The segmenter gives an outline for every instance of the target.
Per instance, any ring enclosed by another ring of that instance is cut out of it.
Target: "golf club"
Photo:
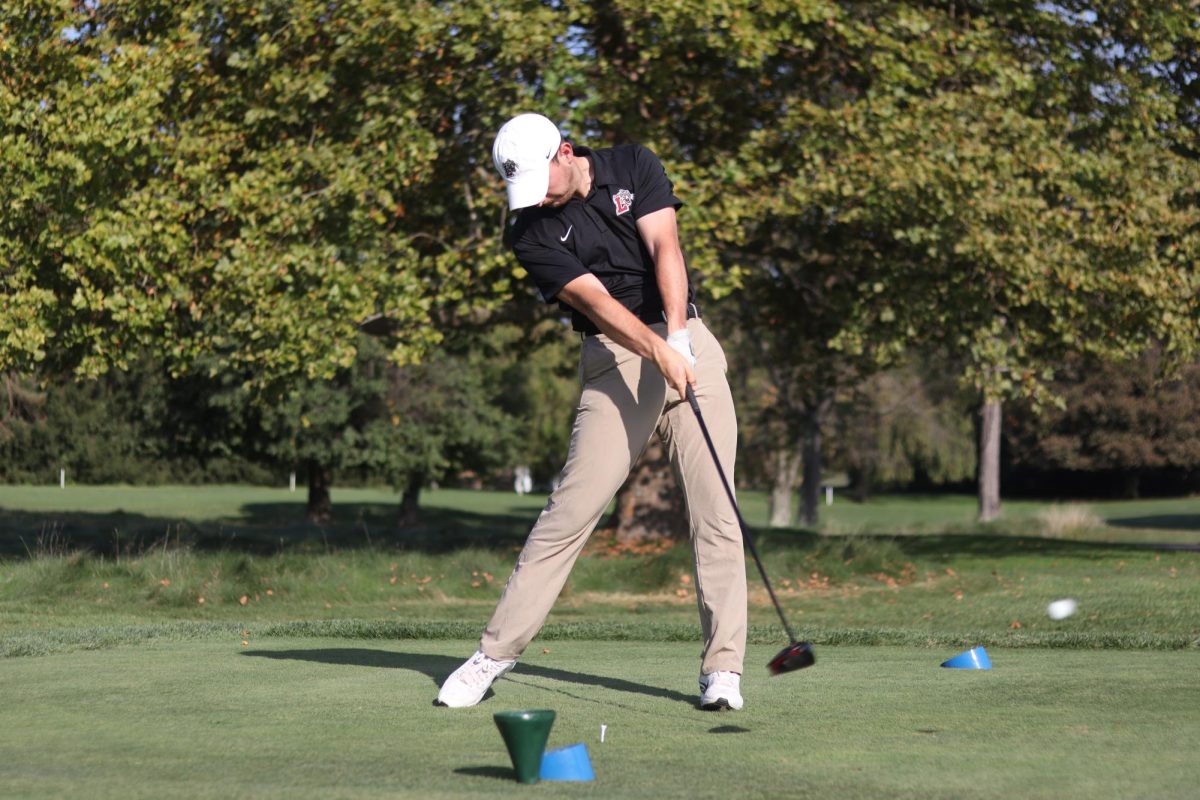
[[[749,549],[756,564],[768,593],[791,643],[776,655],[768,664],[768,671],[774,675],[790,672],[812,666],[815,662],[815,656],[810,643],[798,641],[787,620],[770,582],[750,532],[742,516],[734,495],[721,464],[714,444],[703,418],[697,399],[692,388],[690,384],[686,388],[686,397],[693,411],[709,450],[727,496],[733,507],[745,542]]]

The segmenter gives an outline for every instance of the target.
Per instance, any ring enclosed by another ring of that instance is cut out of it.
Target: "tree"
[[[835,3],[677,4],[649,9],[604,3],[596,13],[597,75],[605,90],[593,105],[597,121],[663,141],[681,175],[700,196],[687,225],[717,241],[722,259],[700,261],[711,286],[742,292],[743,326],[754,330],[766,364],[780,375],[774,397],[790,426],[783,442],[807,442],[813,474],[825,417],[839,393],[915,346],[942,351],[962,367],[961,380],[978,393],[984,423],[979,476],[982,519],[998,514],[998,425],[1000,402],[1019,395],[1047,402],[1046,382],[1063,354],[1082,348],[1119,358],[1162,336],[1182,350],[1193,339],[1195,234],[1185,195],[1195,183],[1192,165],[1172,154],[1157,129],[1174,129],[1150,59],[1135,80],[1121,80],[1122,68],[1056,7],[1029,4]],[[816,479],[808,479],[806,519],[815,519]],[[646,67],[658,58],[679,65],[666,77]],[[1127,4],[1107,4],[1130,20],[1137,15]],[[1152,89],[1125,103],[1136,87]]]
[[[1082,123],[1046,99],[1047,87],[990,20],[968,19],[913,3],[862,21],[845,14],[834,28],[869,46],[857,65],[839,77],[846,90],[832,100],[798,98],[774,126],[757,130],[737,161],[749,167],[744,191],[733,193],[753,229],[764,219],[777,229],[810,231],[821,253],[840,265],[858,265],[857,279],[841,283],[839,330],[827,339],[830,349],[859,363],[887,365],[914,344],[940,350],[962,365],[962,380],[982,396],[984,438],[980,474],[982,519],[998,514],[998,418],[1001,399],[1016,395],[1047,401],[1045,382],[1064,353],[1081,349],[1117,357],[1137,350],[1158,334],[1182,348],[1189,339],[1189,307],[1195,295],[1186,269],[1197,248],[1191,213],[1176,202],[1191,170],[1158,143],[1111,134],[1087,150],[1071,144]],[[765,185],[773,185],[766,215],[757,200]]]
[[[340,370],[331,379],[307,379],[294,384],[287,393],[270,402],[256,402],[252,396],[241,390],[242,408],[259,422],[264,435],[262,458],[269,463],[292,468],[307,481],[307,517],[315,523],[326,523],[332,516],[331,490],[337,473],[358,465],[364,458],[359,449],[363,446],[362,431],[376,421],[381,412],[379,401],[386,389],[385,362],[377,347],[368,338],[356,348],[357,356],[353,365]]]
[[[102,380],[82,382],[61,380],[40,388],[35,396],[26,382],[17,382],[29,400],[23,414],[10,421],[0,441],[0,474],[6,482],[41,484],[56,482],[62,468],[72,483],[149,482],[170,478],[173,470],[168,458],[170,445],[159,426],[160,413],[165,407],[164,381],[151,365],[139,363],[133,372],[113,374]]]
[[[523,325],[505,323],[493,325],[481,339],[487,343],[488,360],[500,365],[499,388],[495,401],[515,427],[513,462],[529,466],[533,480],[542,485],[552,484],[565,461],[573,419],[580,393],[578,370],[578,344],[576,338],[564,335],[566,320],[529,310],[523,310]]]
[[[976,470],[973,426],[968,415],[969,402],[957,388],[954,372],[941,366],[944,360],[915,358],[905,365],[869,376],[834,412],[835,461],[847,470],[855,496],[862,502],[874,489],[881,486],[930,487],[971,480]]]
[[[9,379],[16,410],[0,433],[0,478],[11,483],[48,483],[58,478],[58,469],[65,469],[69,481],[77,483],[251,482],[264,483],[273,480],[270,472],[250,459],[254,425],[248,424],[240,412],[231,410],[214,382],[192,376],[185,380],[171,379],[160,361],[146,356],[132,360],[129,370],[114,370],[94,379],[78,380],[69,375],[38,381]]]
[[[3,405],[0,409],[0,441],[4,441],[13,435],[13,427],[35,420],[46,401],[45,393],[39,391],[30,381],[12,373],[0,374],[0,389],[3,393]]]
[[[45,0],[23,0],[0,7],[0,196],[5,305],[0,314],[0,370],[95,376],[149,351],[175,374],[238,375],[268,414],[283,397],[298,411],[329,411],[321,431],[338,439],[357,401],[333,390],[358,364],[363,327],[384,338],[395,364],[415,362],[437,345],[448,329],[487,313],[510,296],[514,265],[499,245],[504,205],[488,164],[486,140],[511,108],[546,90],[572,56],[560,43],[562,12],[542,3],[474,0],[431,5],[359,0],[337,3],[246,0],[216,5],[197,0],[67,4]],[[310,464],[312,513],[320,517],[327,502],[330,443],[299,435],[286,438]]]
[[[388,368],[383,412],[351,439],[358,467],[383,475],[402,491],[398,521],[402,527],[417,523],[420,490],[432,480],[443,480],[451,471],[470,470],[482,474],[511,466],[516,445],[517,421],[502,410],[498,395],[502,391],[501,368],[487,362],[487,356],[480,353],[462,354],[442,353],[419,364]]]
[[[540,3],[463,2],[409,6],[370,0],[337,3],[248,0],[216,6],[198,0],[63,4],[49,0],[20,0],[0,9],[0,145],[4,148],[0,245],[5,255],[5,310],[0,316],[0,370],[73,369],[85,376],[128,365],[130,354],[151,348],[178,374],[197,367],[240,372],[260,388],[296,377],[327,378],[354,362],[359,324],[371,319],[386,335],[395,362],[417,359],[442,336],[440,325],[506,298],[512,269],[485,219],[500,219],[500,194],[482,174],[486,137],[504,112],[541,89],[533,76],[566,58],[554,35],[557,11]]]
[[[1133,362],[1109,363],[1072,358],[1059,372],[1051,388],[1065,399],[1063,408],[1050,408],[1039,414],[1019,405],[1010,414],[1008,436],[1013,469],[1033,474],[1045,486],[1048,476],[1083,475],[1094,493],[1098,488],[1113,489],[1127,497],[1138,497],[1144,479],[1173,473],[1183,476],[1200,472],[1200,365],[1191,364],[1172,379],[1164,379],[1162,354],[1154,349]]]

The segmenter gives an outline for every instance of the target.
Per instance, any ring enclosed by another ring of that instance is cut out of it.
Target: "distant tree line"
[[[1153,414],[1088,412],[1078,382],[1120,363],[1187,386],[1200,335],[1200,29],[1190,2],[952,2],[549,2],[526,0],[385,1],[16,0],[0,5],[0,368],[10,392],[3,431],[13,480],[36,461],[73,454],[99,478],[144,462],[144,475],[254,479],[295,467],[306,477],[312,516],[326,514],[333,480],[386,479],[405,495],[401,519],[416,509],[420,485],[467,469],[485,475],[517,460],[560,459],[570,392],[563,332],[535,299],[502,241],[509,219],[489,161],[492,132],[514,111],[541,110],[585,144],[641,141],[660,154],[687,204],[680,214],[686,252],[709,320],[723,335],[740,395],[744,474],[772,490],[774,524],[789,524],[798,487],[803,523],[815,523],[829,466],[846,470],[862,494],[879,486],[974,481],[984,521],[998,515],[1002,475],[1033,467],[1054,474],[1138,471],[1141,482],[1189,472],[1186,451],[1149,432]],[[667,489],[669,474],[646,464],[647,484]]]
[[[393,485],[400,490],[399,524],[416,522],[420,489],[431,484],[512,490],[515,466],[529,466],[540,492],[548,489],[563,458],[577,386],[570,340],[554,334],[519,359],[512,356],[516,328],[508,328],[484,358],[441,352],[418,365],[397,367],[369,342],[364,342],[356,365],[331,381],[306,384],[268,410],[232,381],[173,378],[149,357],[90,381],[63,380],[38,387],[10,376],[5,382],[10,408],[0,428],[0,481],[12,484],[51,484],[63,468],[73,484],[243,483],[284,486],[294,473],[314,519],[330,514],[330,488],[335,485]],[[1133,497],[1200,492],[1200,363],[1188,366],[1172,379],[1162,379],[1160,354],[1152,352],[1131,363],[1070,363],[1049,388],[1066,399],[1063,409],[1038,410],[1015,402],[1006,414],[1001,470],[1010,494],[1049,497]],[[971,487],[977,468],[975,420],[969,393],[958,388],[951,373],[909,366],[876,373],[849,392],[831,411],[831,432],[821,458],[848,481],[836,490],[860,501],[879,491],[960,491]],[[738,459],[741,486],[770,489],[776,484],[778,450],[766,446],[772,427],[749,424],[743,431]],[[738,405],[752,407],[754,387],[735,381]],[[791,507],[775,497],[771,509]],[[780,515],[775,524],[793,524]]]
[[[130,370],[113,370],[87,382],[68,378],[38,386],[10,375],[7,382],[13,403],[0,425],[0,482],[42,484],[56,480],[64,468],[72,482],[141,484],[239,482],[283,486],[294,475],[308,495],[309,516],[322,520],[330,514],[330,490],[334,483],[392,485],[402,490],[401,523],[414,521],[421,487],[473,477],[472,484],[493,486],[511,479],[514,464],[528,465],[541,483],[548,484],[565,450],[574,401],[572,379],[564,373],[566,347],[556,334],[535,348],[520,329],[510,326],[494,330],[486,346],[468,352],[442,347],[419,363],[397,366],[369,336],[358,345],[355,363],[326,380],[305,379],[266,403],[228,373],[173,377],[151,355],[132,361]]]

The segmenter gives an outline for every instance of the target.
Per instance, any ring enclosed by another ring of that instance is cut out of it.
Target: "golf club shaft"
[[[686,394],[709,450],[727,496],[735,512],[744,540],[750,551],[772,602],[778,614],[784,629],[792,643],[798,641],[787,620],[770,582],[750,532],[741,514],[730,484],[727,479],[714,444],[704,420],[695,393],[689,384],[686,388]]]

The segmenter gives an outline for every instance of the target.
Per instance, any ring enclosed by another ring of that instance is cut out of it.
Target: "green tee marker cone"
[[[542,758],[551,728],[555,719],[555,712],[551,710],[500,711],[494,714],[494,719],[507,747],[518,781],[527,784],[538,783]]]

